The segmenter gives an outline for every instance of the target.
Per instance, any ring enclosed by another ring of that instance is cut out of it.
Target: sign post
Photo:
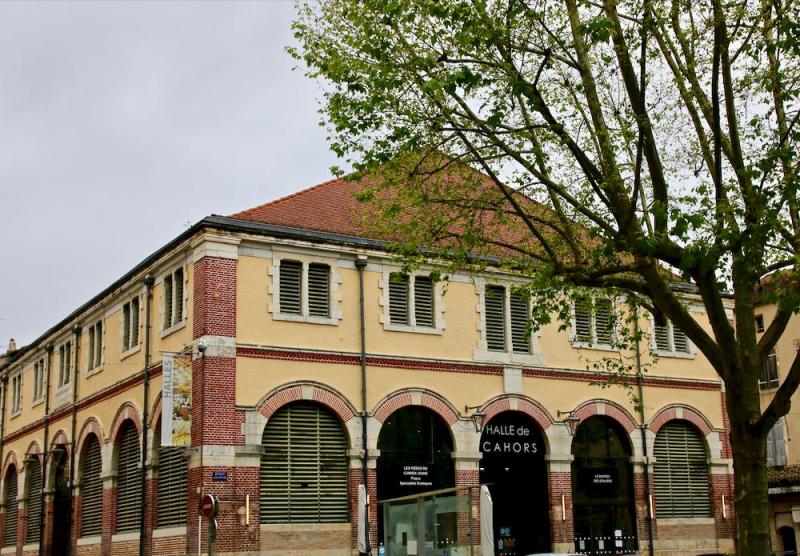
[[[219,509],[219,502],[217,497],[211,494],[202,494],[200,501],[200,514],[208,520],[208,556],[212,556],[212,546],[216,539],[218,527],[218,523],[215,518]]]

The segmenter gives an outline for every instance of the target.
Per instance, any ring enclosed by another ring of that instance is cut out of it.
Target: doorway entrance
[[[484,427],[481,435],[480,448],[482,455],[480,466],[480,483],[488,485],[493,503],[493,525],[496,556],[517,556],[550,550],[550,522],[548,506],[548,489],[545,456],[545,445],[542,434],[534,420],[524,413],[513,411],[507,411],[494,416]]]
[[[61,450],[54,450],[52,454],[59,454],[58,458],[54,458],[54,476],[53,521],[51,547],[51,556],[65,556],[69,553],[71,518],[71,502],[68,467],[68,463],[66,455],[66,448]]]
[[[630,459],[632,452],[626,431],[614,420],[604,416],[592,416],[583,421],[576,431],[572,446],[573,461],[572,473],[575,549],[579,553],[599,556],[604,555],[634,554],[637,549],[636,525],[634,507],[633,473]]]

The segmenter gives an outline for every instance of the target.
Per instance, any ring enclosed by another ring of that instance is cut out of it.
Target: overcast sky
[[[210,214],[230,214],[326,180],[336,159],[328,150],[318,114],[319,87],[297,70],[284,48],[292,42],[293,3],[275,0],[258,2],[0,2],[0,311],[0,354],[13,336],[20,346],[30,342],[194,222]]]

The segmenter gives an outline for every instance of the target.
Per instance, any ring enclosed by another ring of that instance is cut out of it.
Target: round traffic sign
[[[217,498],[213,495],[209,494],[203,494],[200,501],[200,512],[202,516],[208,519],[212,518],[217,514],[218,506],[218,502]]]

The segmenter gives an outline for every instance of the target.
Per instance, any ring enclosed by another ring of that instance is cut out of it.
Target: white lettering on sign
[[[593,484],[612,484],[613,482],[611,475],[607,473],[596,473],[593,478]]]
[[[428,467],[423,465],[407,465],[403,467],[402,478],[400,482],[400,486],[423,486],[430,487],[434,483],[428,478],[429,472]]]
[[[482,452],[487,453],[495,452],[500,453],[534,454],[537,453],[537,447],[536,443],[532,442],[509,441],[505,442],[498,442],[484,441],[481,448]]]

